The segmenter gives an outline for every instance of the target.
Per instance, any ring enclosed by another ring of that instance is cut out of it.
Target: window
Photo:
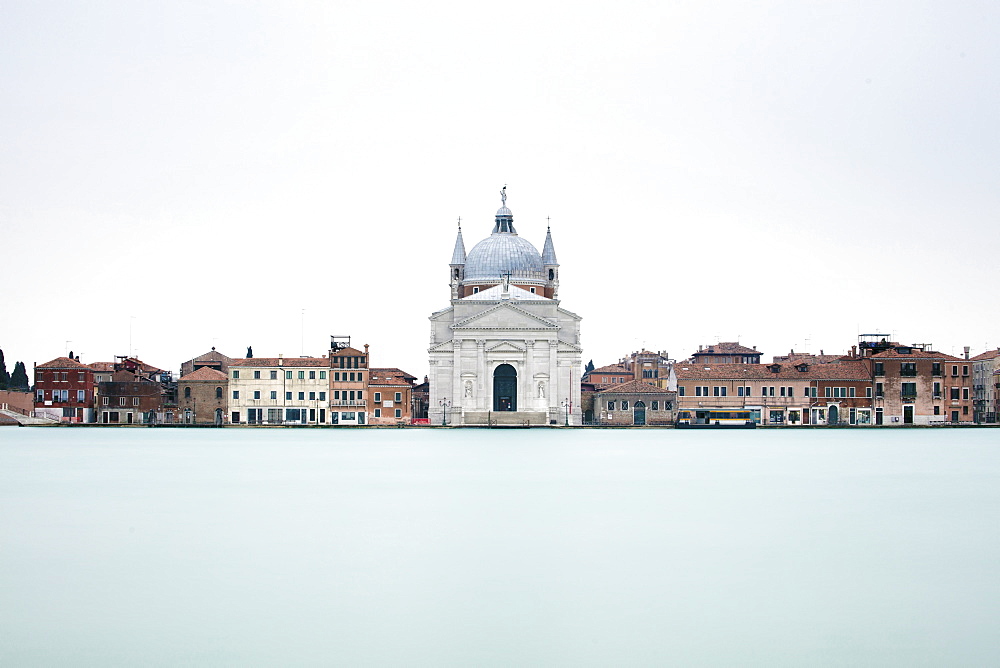
[[[239,394],[240,394],[238,390],[234,390],[232,393],[232,397],[234,400],[238,400],[239,398]]]
[[[626,411],[629,409],[629,404],[627,400],[622,400],[621,403],[621,410]]]
[[[953,365],[952,368],[952,376],[958,376],[958,367],[957,365]]]
[[[124,397],[120,397],[119,401],[119,405],[121,406],[125,406],[126,404],[126,398]]]
[[[933,407],[933,414],[936,415],[940,415],[941,408],[938,404]]]
[[[319,378],[322,379],[326,379],[327,377],[327,372],[325,371],[320,371],[319,374]]]
[[[874,367],[874,376],[885,376],[884,369],[884,362],[875,362]]]
[[[962,391],[962,397],[965,401],[969,399],[969,388],[963,388]]]
[[[254,379],[259,379],[261,378],[261,374],[260,370],[254,370],[253,374]]]
[[[292,400],[292,392],[288,391],[286,391],[285,394],[285,400],[288,401]]]
[[[305,400],[305,392],[298,392],[298,400],[302,401]]]
[[[610,412],[615,410],[615,402],[613,401],[608,401],[607,404],[607,410]]]
[[[261,394],[259,390],[255,390],[253,393],[253,399],[258,400],[261,398]]]
[[[705,397],[709,396],[708,386],[696,386],[696,396],[705,396]]]
[[[933,362],[932,365],[932,376],[942,376],[942,366],[940,362]]]
[[[349,375],[349,380],[353,382],[354,380],[355,382],[355,374],[356,373],[352,372]]]
[[[956,387],[952,387],[950,393],[950,398],[953,400],[958,400],[959,398],[959,392],[960,388]]]
[[[884,387],[883,383],[879,382],[880,383],[876,383],[875,393],[876,397],[883,397],[884,395]]]
[[[907,401],[915,400],[917,396],[916,383],[911,382],[901,383],[901,396],[902,400]]]
[[[789,397],[793,397],[794,393],[794,388],[792,387],[788,387],[787,390],[787,396]]]
[[[102,397],[102,405],[106,405],[105,406],[109,404],[109,398],[107,397]]]
[[[906,377],[914,377],[917,375],[916,362],[905,362],[900,364],[900,375]]]
[[[305,379],[305,372],[300,370],[299,372],[298,370],[298,379]]]
[[[780,387],[780,395],[781,397],[785,397],[786,395],[786,388],[787,387],[784,386]]]
[[[962,411],[963,415],[968,415],[969,413],[969,408],[967,405],[962,407]]]
[[[270,399],[272,400],[276,400],[277,398],[277,391],[272,390],[271,392],[270,390]]]
[[[239,379],[240,377],[239,370],[234,370],[233,369],[232,374],[233,379]]]
[[[738,392],[737,396],[741,397],[745,396],[744,391],[745,393],[745,387],[741,386],[737,388],[737,392]]]
[[[872,398],[872,388],[869,386],[865,388],[866,392],[866,398]]]
[[[721,397],[727,396],[727,387],[723,386],[713,386],[713,396],[718,396],[716,397],[723,396]]]
[[[85,380],[85,376],[84,372],[79,372],[78,375],[78,381],[83,381]]]
[[[316,392],[312,391],[310,391],[309,394],[309,400],[315,400],[316,398]]]
[[[80,402],[84,402],[86,399],[86,391],[84,390],[78,390],[77,393],[77,401]]]
[[[530,293],[532,294],[536,294],[536,289],[535,287],[531,287],[530,289]],[[395,416],[398,417],[399,417],[399,415]]]
[[[269,374],[269,378],[272,380],[276,380],[277,378],[277,370],[270,370]]]
[[[285,373],[285,379],[287,380],[291,380],[292,378],[292,371],[288,370],[286,370]]]
[[[132,402],[133,406],[138,406],[139,404],[139,397],[133,397],[133,401]]]
[[[374,417],[376,418],[380,418],[381,416],[381,410],[380,408],[376,408],[374,411]]]
[[[334,375],[334,380],[336,381],[340,381],[340,372],[335,372]]]
[[[678,396],[686,396],[686,390],[685,386],[679,386],[678,389]]]
[[[240,413],[239,411],[235,411],[231,413],[231,422],[237,425],[240,421]]]
[[[316,379],[316,371],[312,370],[310,370],[309,373],[309,379],[314,380],[312,379]]]
[[[771,397],[775,396],[775,387],[770,385],[767,389],[767,396]]]
[[[326,399],[326,392],[319,392],[319,400],[321,401],[325,401]]]
[[[824,397],[827,398],[831,398],[832,396],[832,388],[830,387],[825,387],[824,390]]]
[[[394,402],[398,403],[401,402],[402,397],[400,392],[396,392],[394,398]]]
[[[216,399],[220,399],[220,401],[223,397],[223,391],[221,387],[217,387],[215,391],[215,393]]]
[[[969,366],[965,365],[963,365],[962,370],[962,375],[964,376],[968,376],[969,374]]]
[[[478,294],[479,290],[479,287],[473,287],[473,294]]]
[[[336,400],[340,400],[341,398],[341,392],[339,391],[334,391],[334,399]],[[346,391],[345,394],[346,396]]]
[[[655,400],[654,399],[651,403],[651,410],[659,410],[659,401]]]
[[[395,418],[402,418],[401,409],[396,408],[398,409],[395,409]]]
[[[375,392],[374,395],[374,402],[377,403],[381,403],[381,392]]]

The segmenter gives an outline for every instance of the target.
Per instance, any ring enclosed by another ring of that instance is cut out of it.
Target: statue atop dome
[[[506,208],[506,200],[507,196],[506,193],[506,189],[507,185],[505,183],[505,185],[501,190],[501,195],[502,207]]]

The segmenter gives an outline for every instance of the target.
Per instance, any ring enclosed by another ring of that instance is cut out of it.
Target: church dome
[[[514,233],[502,232],[494,232],[491,236],[477,243],[468,253],[465,264],[464,282],[477,281],[485,281],[500,282],[500,276],[509,272],[513,280],[545,281],[545,273],[540,253],[530,242]]]

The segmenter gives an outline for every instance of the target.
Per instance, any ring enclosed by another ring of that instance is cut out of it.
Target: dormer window
[[[773,364],[768,367],[770,371],[774,373],[778,373],[782,367],[778,364]]]
[[[803,364],[800,364],[796,367],[798,371],[803,372],[804,372],[808,371],[809,365],[805,363],[801,363]]]
[[[473,287],[473,293],[471,294],[478,294],[479,292],[479,287],[477,286],[475,287]]]

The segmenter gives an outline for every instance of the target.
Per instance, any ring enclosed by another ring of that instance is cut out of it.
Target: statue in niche
[[[537,393],[538,398],[546,398],[545,391],[545,381],[539,381],[537,385]]]
[[[464,396],[467,398],[472,398],[473,394],[473,385],[471,381],[466,379],[464,389]]]

